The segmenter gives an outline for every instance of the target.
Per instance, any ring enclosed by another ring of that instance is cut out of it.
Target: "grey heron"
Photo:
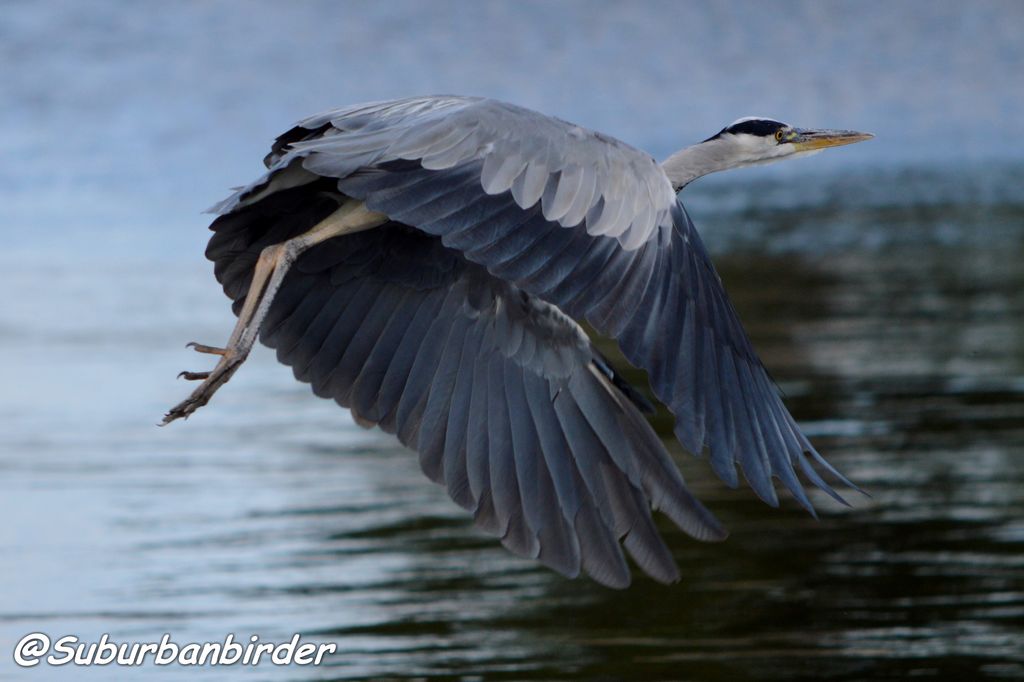
[[[265,159],[266,173],[216,206],[206,253],[239,321],[224,348],[190,343],[197,351],[221,356],[213,371],[182,374],[203,384],[165,416],[164,423],[193,414],[235,373],[258,337],[319,396],[335,400],[365,426],[378,425],[418,452],[422,470],[508,548],[574,578],[582,572],[608,587],[624,587],[631,581],[623,545],[641,569],[661,582],[678,580],[678,568],[652,521],[651,509],[660,510],[689,535],[704,541],[725,539],[726,530],[690,492],[664,446],[642,414],[649,406],[596,349],[578,320],[616,340],[629,362],[648,371],[653,392],[675,415],[675,434],[686,451],[707,457],[715,473],[731,488],[739,484],[737,465],[756,495],[777,507],[774,477],[813,515],[815,511],[798,476],[842,502],[818,469],[857,489],[816,451],[789,414],[753,347],[676,192],[707,173],[799,156],[872,137],[853,131],[805,130],[764,118],[744,118],[659,163],[649,155],[606,135],[511,104],[475,97],[439,96],[361,104],[310,117],[277,138]]]

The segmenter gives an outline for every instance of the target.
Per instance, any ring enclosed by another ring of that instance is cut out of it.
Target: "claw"
[[[197,351],[197,352],[224,356],[228,353],[228,349],[219,347],[215,347],[197,343],[198,342],[189,342],[186,346],[186,348],[191,348]]]
[[[202,384],[195,389],[190,396],[170,410],[163,419],[162,426],[180,418],[186,418],[199,408],[207,404],[212,395],[225,383],[230,379],[247,357],[247,353],[239,355],[232,354],[224,357],[211,372],[195,372],[183,371],[177,376],[189,380],[203,380]]]

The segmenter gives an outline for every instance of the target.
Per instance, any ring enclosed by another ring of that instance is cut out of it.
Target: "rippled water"
[[[584,581],[572,582],[511,555],[470,528],[464,515],[418,472],[415,457],[381,434],[361,430],[331,404],[315,399],[264,351],[257,353],[211,406],[185,424],[157,430],[156,419],[187,388],[171,379],[178,369],[195,365],[182,340],[220,338],[230,321],[201,264],[3,263],[15,298],[5,309],[0,350],[8,360],[2,413],[5,590],[0,625],[5,641],[31,629],[144,638],[170,631],[181,641],[252,632],[271,642],[294,631],[340,643],[330,668],[305,675],[345,678],[488,672],[489,678],[646,677],[725,679],[819,678],[825,671],[842,679],[887,674],[1016,678],[1024,674],[1020,624],[1024,616],[1024,202],[961,206],[953,244],[936,237],[929,207],[907,201],[864,211],[820,209],[812,225],[806,207],[744,213],[749,230],[803,242],[883,218],[899,243],[765,254],[739,249],[719,254],[722,274],[761,352],[787,394],[793,411],[824,452],[873,496],[851,498],[851,509],[821,499],[818,523],[788,504],[773,512],[746,490],[730,492],[711,478],[702,463],[678,455],[689,482],[733,532],[727,544],[703,546],[662,524],[684,576],[680,584],[667,588],[640,578],[628,592],[615,593]],[[695,205],[718,201],[713,187],[695,197]]]
[[[27,3],[9,6],[0,28],[39,79],[18,75],[12,146],[22,152],[20,167],[1,165],[2,234],[12,242],[0,254],[4,301],[0,311],[0,577],[0,676],[16,677],[9,656],[14,640],[29,631],[151,641],[170,631],[177,641],[222,640],[227,632],[281,642],[297,631],[310,640],[337,642],[339,651],[321,668],[192,670],[211,679],[346,679],[452,677],[499,679],[1024,679],[1024,208],[1024,173],[1018,141],[998,164],[918,159],[914,143],[878,162],[815,166],[825,155],[782,172],[739,173],[699,182],[685,196],[750,332],[799,421],[829,459],[871,493],[846,508],[817,496],[821,520],[810,519],[789,499],[772,511],[747,490],[729,491],[710,475],[705,464],[673,448],[689,484],[733,532],[725,544],[703,545],[660,523],[684,578],[669,588],[638,576],[629,591],[613,592],[586,581],[570,581],[509,553],[471,528],[464,514],[419,472],[415,456],[381,433],[361,430],[332,403],[316,399],[261,349],[209,406],[187,422],[159,430],[158,418],[189,389],[173,375],[200,362],[183,343],[221,339],[233,321],[201,255],[205,222],[194,211],[253,172],[266,137],[303,112],[257,98],[263,79],[284,79],[293,63],[262,59],[263,75],[225,58],[216,78],[176,58],[165,43],[201,25],[204,42],[240,5],[195,3],[161,10],[161,31],[109,3],[77,22]],[[282,53],[274,28],[296,18],[282,9],[266,27],[249,15],[247,41],[228,35],[236,54]],[[141,88],[121,103],[116,127],[106,100],[72,111],[52,101],[115,89],[118,77]],[[269,130],[201,126],[234,93]],[[160,83],[142,84],[145,68],[166,75],[167,63],[196,76],[197,91],[164,95]],[[593,53],[595,70],[617,58],[614,42],[564,38],[568,56]],[[1019,64],[1020,46],[999,42],[997,31],[972,66]],[[419,38],[436,51],[436,66],[468,68],[441,28]],[[440,67],[406,63],[400,49],[384,58],[400,86]],[[126,676],[131,670],[32,670],[36,679]],[[1012,24],[1014,4],[989,3],[961,32],[985,32],[985,17],[1002,12]],[[193,163],[219,133],[234,137],[229,158]],[[377,34],[398,20],[385,10],[362,10],[363,27]],[[979,99],[978,111],[993,115],[1023,91]],[[23,51],[50,34],[68,36],[49,53]],[[872,70],[867,57],[847,56],[854,82]],[[920,21],[931,27],[956,6],[941,2]],[[903,103],[925,130],[942,128],[910,103]],[[176,135],[159,112],[166,103],[184,126]],[[712,25],[715,5],[695,12],[697,26]],[[66,89],[77,69],[90,87]],[[624,131],[636,122],[604,111]],[[365,99],[357,87],[336,101]],[[923,38],[902,57],[924,54]],[[529,47],[558,51],[535,36]],[[149,666],[136,674],[176,674]],[[824,11],[822,27],[838,22]]]

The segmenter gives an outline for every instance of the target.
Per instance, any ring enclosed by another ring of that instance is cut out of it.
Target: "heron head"
[[[737,120],[701,144],[716,148],[723,158],[729,158],[729,167],[738,167],[770,162],[786,158],[810,155],[828,147],[847,145],[872,138],[872,134],[846,130],[812,129],[797,128],[776,120],[760,117],[746,117]]]
[[[872,138],[872,134],[853,131],[797,128],[776,120],[760,117],[745,117],[734,122],[703,142],[677,152],[664,161],[662,166],[674,189],[678,191],[692,181],[709,173],[771,162],[787,158],[812,154],[826,148],[850,144]]]

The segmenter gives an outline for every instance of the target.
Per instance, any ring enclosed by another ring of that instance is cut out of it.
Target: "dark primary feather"
[[[349,408],[362,423],[376,423],[419,452],[422,469],[431,479],[446,486],[453,499],[474,513],[477,523],[516,553],[536,558],[569,577],[585,572],[604,584],[621,588],[630,582],[619,541],[644,571],[663,582],[678,579],[678,570],[650,520],[652,502],[688,532],[703,539],[720,539],[725,533],[715,519],[687,490],[664,448],[632,401],[618,386],[623,385],[578,326],[556,308],[495,277],[424,232],[392,222],[380,228],[328,241],[303,255],[286,278],[260,337],[318,394]],[[291,234],[291,223],[304,224],[330,208],[307,195],[311,188],[296,188],[217,220],[208,252],[224,289],[241,302],[249,272],[236,263],[252,263],[268,235]],[[250,229],[237,228],[244,217]]]

